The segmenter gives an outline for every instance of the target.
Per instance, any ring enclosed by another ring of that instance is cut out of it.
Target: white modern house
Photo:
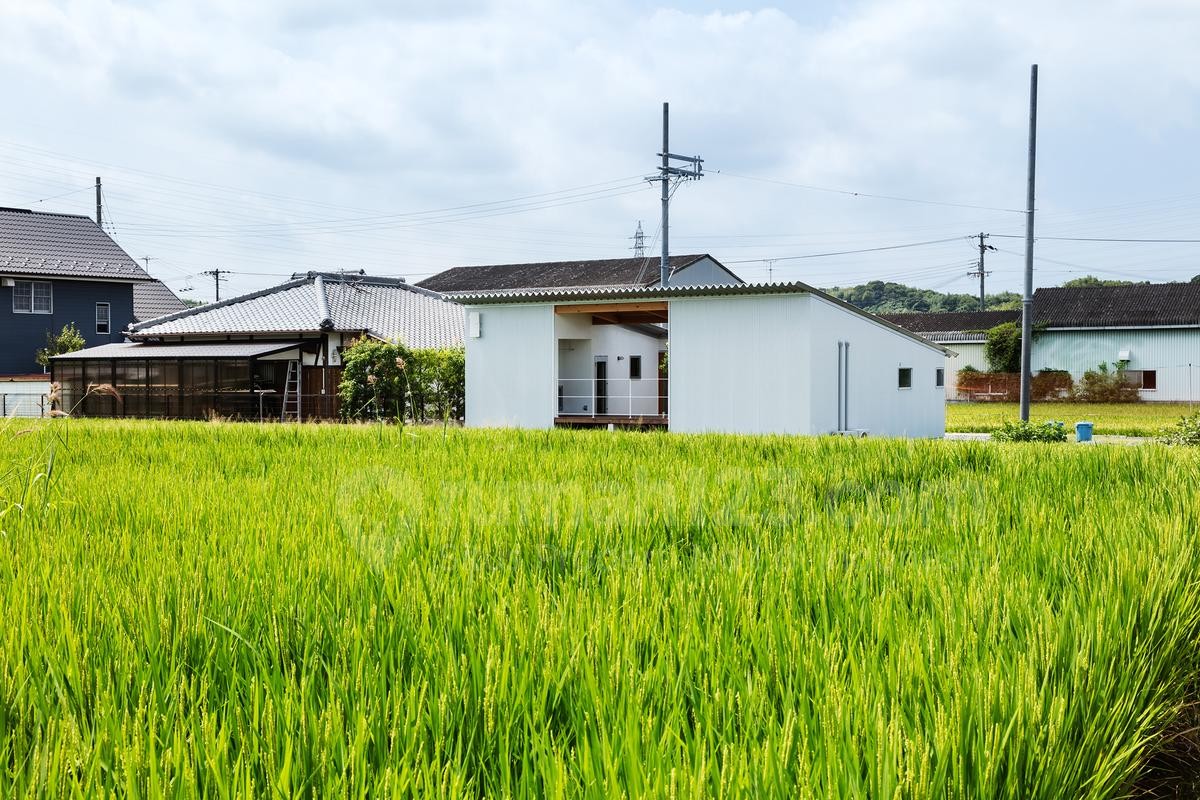
[[[993,311],[904,313],[880,315],[883,319],[920,335],[949,349],[945,364],[945,387],[947,399],[957,399],[958,374],[965,366],[986,372],[988,367],[985,351],[988,330],[998,325],[1010,322],[1020,323],[1020,312],[1008,310]]]
[[[466,307],[466,424],[475,427],[498,426],[547,429],[556,426],[605,425],[662,426],[672,431],[801,434],[847,433],[876,436],[939,437],[944,434],[944,348],[802,283],[737,285],[522,289],[460,293],[451,296]]]

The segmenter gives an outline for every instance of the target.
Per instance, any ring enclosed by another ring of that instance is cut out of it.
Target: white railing
[[[0,418],[7,417],[39,417],[46,416],[50,409],[50,404],[46,395],[37,393],[0,393]]]
[[[590,417],[654,417],[665,416],[666,396],[659,393],[659,379],[655,377],[639,379],[619,378],[559,378],[557,384],[557,412],[559,416]]]

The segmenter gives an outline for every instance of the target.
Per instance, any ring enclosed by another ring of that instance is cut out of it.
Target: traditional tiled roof
[[[657,283],[660,276],[659,257],[649,257],[456,267],[421,281],[418,285],[439,292],[477,292],[539,288],[651,286]],[[706,254],[670,256],[671,273],[678,272],[706,258],[718,263]]]
[[[903,313],[891,313],[878,315],[885,319],[908,330],[926,335],[933,333],[961,332],[973,332],[986,331],[1000,324],[1020,321],[1020,310],[999,310],[993,311]]]
[[[133,293],[134,322],[144,322],[161,316],[185,310],[189,307],[164,284],[160,281],[134,284]]]
[[[366,276],[311,272],[270,288],[157,318],[131,326],[131,337],[137,339],[196,335],[316,333],[322,331],[365,332],[382,339],[396,339],[413,348],[460,346],[463,341],[463,309],[435,292],[411,285],[401,280]]]
[[[85,278],[101,280],[150,281],[151,277],[89,217],[78,215],[38,212],[22,209],[0,208],[0,274],[10,275]]]
[[[1200,283],[1166,283],[1113,286],[1040,288],[1034,294],[1034,324],[1052,328],[1076,328],[1183,326],[1200,326]]]

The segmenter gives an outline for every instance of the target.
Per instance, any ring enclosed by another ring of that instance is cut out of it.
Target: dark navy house
[[[75,323],[89,347],[123,341],[125,329],[135,321],[134,286],[155,281],[92,220],[85,216],[0,208],[0,376],[43,373],[43,369],[36,361],[36,351],[45,346],[48,333],[58,333],[66,324]]]

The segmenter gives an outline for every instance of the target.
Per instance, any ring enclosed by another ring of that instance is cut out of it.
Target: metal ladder
[[[288,364],[283,393],[281,413],[281,421],[288,421],[289,418],[297,422],[301,421],[300,370],[300,361],[292,360]]]

